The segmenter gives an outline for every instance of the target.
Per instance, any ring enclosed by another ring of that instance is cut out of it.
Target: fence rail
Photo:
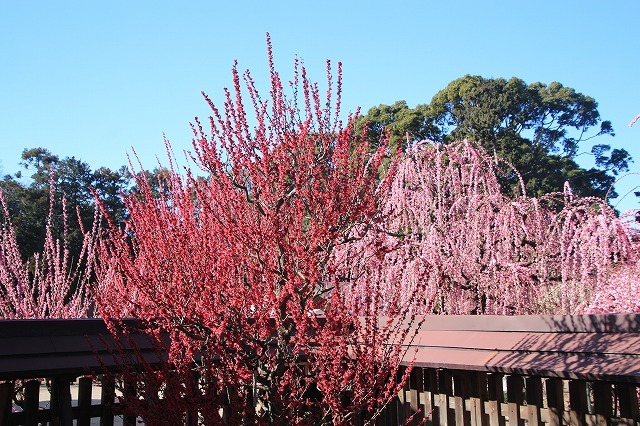
[[[404,343],[408,348],[405,364],[414,364],[410,380],[378,421],[379,426],[402,424],[413,415],[415,424],[424,420],[427,424],[456,425],[527,425],[550,424],[592,425],[623,424],[640,425],[637,390],[640,383],[640,314],[623,315],[549,316],[475,316],[428,317],[422,324],[413,341]],[[132,334],[130,343],[114,353],[115,342],[101,320],[0,320],[0,382],[0,425],[34,425],[47,422],[60,425],[86,425],[92,424],[112,425],[119,411],[113,374],[103,376],[99,386],[95,386],[96,378],[106,372],[117,373],[121,366],[138,358],[132,353],[142,353],[146,362],[161,362],[152,342],[144,333]],[[46,408],[40,408],[41,383],[38,378],[48,379],[50,392]],[[21,387],[21,409],[14,410],[18,383]],[[71,384],[77,381],[77,397],[71,398]],[[126,424],[135,424],[135,418],[121,419]],[[91,395],[98,388],[100,395]],[[101,402],[92,404],[92,398]]]

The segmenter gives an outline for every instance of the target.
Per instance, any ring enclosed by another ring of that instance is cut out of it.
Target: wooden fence
[[[423,324],[413,345],[416,351],[407,353],[416,360],[410,381],[393,404],[382,424],[402,424],[403,420],[416,413],[417,421],[426,418],[429,424],[452,425],[515,425],[564,424],[577,425],[640,424],[638,405],[638,386],[640,382],[640,315],[586,315],[582,316],[519,316],[509,317],[487,316],[478,317],[458,316],[428,318]]]
[[[476,424],[509,425],[568,424],[575,425],[640,424],[638,405],[638,387],[640,383],[640,315],[590,315],[586,316],[523,316],[507,317],[479,316],[428,317],[423,323],[414,341],[408,343],[406,363],[414,362],[411,379],[378,421],[379,425],[403,424],[410,416],[414,416],[413,424],[472,425]],[[58,425],[114,424],[119,408],[115,394],[114,375],[99,376],[106,371],[115,373],[123,363],[131,362],[127,355],[127,349],[115,356],[113,352],[114,343],[101,320],[33,320],[29,321],[0,321],[0,382],[0,425],[35,425],[47,422]],[[148,337],[133,334],[133,343],[150,363],[160,361]],[[41,382],[35,378],[46,378],[48,383],[47,401],[40,401]],[[14,403],[17,392],[22,396],[20,409]],[[135,424],[134,417],[120,420],[127,424]],[[77,397],[71,397],[72,385],[77,391]],[[96,388],[97,377],[104,377]],[[99,390],[99,395],[91,395],[92,390]]]
[[[139,360],[139,355],[152,364],[161,361],[153,343],[145,334],[133,333],[125,339],[117,339],[125,346],[116,351],[117,345],[102,319],[74,319],[70,320],[0,320],[0,425],[36,425],[47,422],[52,425],[72,425],[74,420],[78,426],[97,424],[108,426],[119,420],[119,406],[116,396],[115,378],[123,365],[128,365]],[[132,328],[137,323],[133,320],[124,320],[125,325]],[[135,419],[127,418],[125,423],[135,425]],[[78,398],[72,399],[72,386]],[[92,391],[98,391],[98,395],[92,395]],[[42,393],[48,396],[41,400]],[[100,403],[92,403],[96,398]]]

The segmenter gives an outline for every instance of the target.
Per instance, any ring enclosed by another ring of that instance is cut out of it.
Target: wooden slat
[[[63,377],[57,377],[52,380],[52,393],[51,397],[52,417],[57,424],[61,426],[73,426],[72,401],[70,387],[70,379]]]
[[[398,424],[404,424],[410,415],[410,408],[408,398],[408,392],[410,388],[409,382],[407,381],[398,395]],[[404,375],[406,371],[406,367],[401,367],[398,372],[397,377],[398,383]]]
[[[132,366],[131,361],[131,356],[110,353],[101,355],[94,354],[90,350],[84,353],[68,354],[50,354],[43,356],[4,357],[0,358],[0,380],[23,379],[28,378],[49,377],[59,375],[78,376],[99,373],[105,370],[119,371],[122,365]],[[157,363],[159,357],[157,351],[140,351],[149,363]]]
[[[0,357],[13,355],[32,354],[68,353],[85,352],[88,350],[100,352],[111,352],[118,349],[117,345],[114,338],[108,334],[104,335],[84,335],[70,336],[66,335],[36,336],[0,336]],[[138,348],[143,350],[154,349],[155,345],[147,336],[140,334],[133,334],[126,339],[119,342],[126,349]]]
[[[588,412],[587,405],[587,398],[586,383],[578,380],[570,380],[569,385],[570,421],[572,425],[580,426],[585,425],[585,416]]]
[[[508,423],[509,426],[520,426],[520,418],[521,420],[520,408],[523,404],[524,380],[521,376],[515,375],[511,375],[507,377],[507,396],[508,402],[507,407],[509,420]]]
[[[424,417],[424,406],[420,402],[420,397],[424,391],[424,382],[423,369],[418,367],[411,370],[409,383],[410,387],[409,398],[410,396],[410,415],[415,415],[414,420],[415,418],[414,424],[420,424],[420,423]]]
[[[472,425],[487,425],[489,420],[485,410],[485,403],[488,399],[487,378],[487,373],[483,372],[469,372],[471,383],[471,393],[469,399],[470,420]]]
[[[397,396],[391,400],[385,409],[383,416],[381,416],[381,420],[379,421],[380,425],[398,426],[398,405],[399,405]],[[225,414],[228,414],[228,410],[225,409],[223,412],[223,419],[225,418]]]
[[[605,426],[608,424],[607,419],[610,419],[613,415],[613,391],[611,383],[601,382],[596,382],[592,384],[593,389],[595,424],[599,426]]]
[[[133,398],[137,398],[137,380],[134,378],[128,377],[124,382],[123,396],[125,401],[130,400]],[[134,426],[136,423],[136,416],[129,413],[125,412],[123,419],[124,426]]]
[[[451,426],[455,425],[455,413],[450,404],[450,399],[453,395],[452,377],[449,371],[445,370],[441,370],[438,375],[440,396],[439,401],[439,424],[445,426],[451,425]]]
[[[640,416],[638,403],[637,388],[626,384],[618,384],[616,387],[616,392],[620,409],[620,417],[634,420],[636,422],[640,421]]]
[[[30,380],[24,383],[24,404],[23,408],[25,413],[25,426],[36,426],[39,421],[39,400],[40,382],[37,380]]]
[[[465,403],[466,399],[469,398],[470,390],[470,384],[471,376],[465,372],[455,372],[453,376],[454,380],[454,403],[453,407],[455,411],[455,425],[469,426],[471,423],[470,412],[466,410]]]
[[[389,405],[388,410],[389,414],[385,417],[389,420],[384,425],[395,426],[399,426],[399,413],[400,405],[399,400],[396,395],[392,400]],[[230,411],[226,408],[225,412],[227,415]]]
[[[68,320],[0,320],[0,380],[24,379],[65,375],[76,377],[102,371],[103,366],[112,371],[118,371],[120,364],[129,363],[139,350],[152,364],[158,360],[157,351],[151,338],[135,330],[140,325],[134,320],[125,320],[122,325],[133,330],[126,338],[120,338],[118,346],[102,319],[72,319]],[[168,342],[168,337],[163,334],[164,344]],[[124,357],[120,356],[120,349],[125,351]]]
[[[536,426],[541,425],[540,411],[543,406],[543,402],[542,381],[540,377],[527,377],[525,381],[526,385],[525,396],[526,394],[526,414],[524,417],[529,426]]]
[[[431,421],[432,419],[433,424],[440,424],[440,402],[442,397],[442,392],[440,386],[440,372],[436,369],[431,369],[428,380],[429,380],[429,386],[432,392],[431,401],[432,399]]]
[[[101,405],[103,406],[103,410],[102,415],[100,421],[100,426],[114,426],[114,414],[113,407],[115,396],[115,381],[113,376],[103,376],[101,386],[102,390],[101,397]]]
[[[489,416],[491,426],[492,425],[501,426],[505,426],[505,420],[502,414],[501,406],[504,401],[503,374],[488,374],[488,402],[486,411]]]
[[[93,381],[92,377],[81,377],[78,381],[78,419],[77,426],[90,426],[90,412],[92,401],[92,393]]]
[[[434,418],[434,410],[437,410],[436,394],[438,393],[437,386],[437,369],[423,369],[425,391],[424,394],[424,398],[425,416],[430,418],[432,421]]]
[[[563,424],[564,404],[564,398],[563,383],[562,379],[552,378],[545,381],[548,411],[548,421],[550,426],[560,426]]]
[[[0,425],[4,425],[9,424],[9,417],[12,411],[12,400],[14,392],[14,382],[7,382],[5,383],[0,383]]]

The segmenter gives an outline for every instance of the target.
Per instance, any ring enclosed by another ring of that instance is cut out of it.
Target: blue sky
[[[155,167],[157,158],[164,159],[163,131],[178,152],[190,148],[191,136],[188,124],[196,116],[206,117],[210,113],[199,92],[205,90],[214,101],[222,100],[222,88],[231,85],[230,69],[235,58],[242,69],[250,67],[259,84],[267,77],[265,32],[271,32],[278,69],[287,77],[295,54],[302,58],[314,78],[323,79],[326,58],[344,63],[343,110],[366,109],[404,99],[410,106],[431,101],[432,96],[454,79],[471,73],[489,77],[519,77],[529,83],[558,81],[598,100],[601,117],[612,121],[617,137],[598,140],[628,150],[636,160],[631,171],[640,172],[640,124],[630,129],[627,124],[640,110],[640,61],[638,57],[640,1],[401,1],[397,2],[365,1],[244,1],[226,2],[204,1],[16,1],[0,0],[0,165],[3,174],[16,172],[23,148],[43,147],[62,157],[75,156],[96,168],[104,165],[115,169],[127,162],[126,154],[134,147],[146,169]],[[616,187],[621,194],[640,184],[640,175],[627,177]],[[629,197],[618,205],[622,210],[639,206],[634,197]]]

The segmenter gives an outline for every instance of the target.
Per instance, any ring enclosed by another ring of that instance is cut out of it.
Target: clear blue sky
[[[164,159],[163,131],[178,153],[191,146],[189,123],[196,116],[210,115],[199,91],[205,90],[214,100],[221,100],[222,88],[231,85],[230,69],[235,58],[256,77],[267,76],[265,32],[272,34],[277,66],[285,74],[290,71],[294,55],[301,57],[316,78],[323,79],[325,58],[343,62],[344,76],[343,110],[354,110],[405,99],[410,106],[427,102],[453,79],[472,73],[488,77],[520,77],[529,83],[558,81],[598,100],[601,117],[612,121],[617,137],[599,140],[628,150],[636,160],[631,169],[640,172],[640,123],[630,130],[627,123],[640,112],[639,1],[395,1],[212,1],[50,1],[0,1],[0,165],[3,174],[16,172],[23,148],[43,147],[62,157],[75,156],[96,168],[102,166],[116,168],[128,162],[126,155],[134,146],[146,168],[154,168],[157,157]],[[616,187],[621,194],[640,184],[640,176],[631,176]],[[637,208],[637,200],[630,196],[619,208]]]

